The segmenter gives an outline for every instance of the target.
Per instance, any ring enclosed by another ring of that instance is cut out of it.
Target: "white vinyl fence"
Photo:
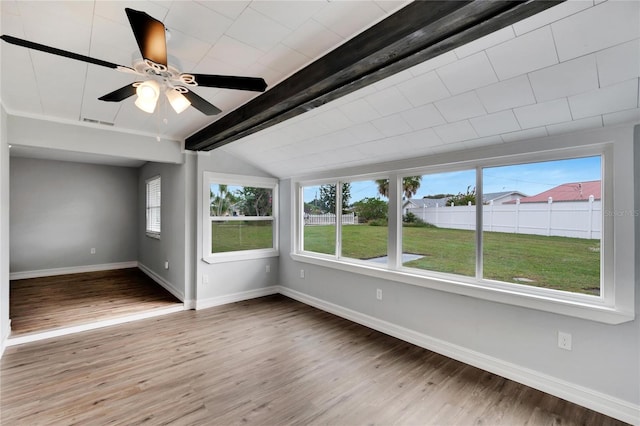
[[[328,214],[316,215],[304,214],[304,221],[305,225],[336,225],[336,214]],[[352,213],[344,214],[342,216],[342,224],[357,224],[357,218],[353,212]]]
[[[483,231],[570,237],[590,239],[601,239],[602,208],[601,200],[594,200],[592,195],[588,201],[555,202],[550,198],[547,203],[520,203],[518,199],[515,204],[503,204],[495,205],[491,203],[483,206]],[[475,230],[475,206],[445,206],[447,207],[412,208],[406,209],[424,221],[442,228],[464,229]]]

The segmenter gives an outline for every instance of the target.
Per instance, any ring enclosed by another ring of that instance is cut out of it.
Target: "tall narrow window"
[[[336,184],[323,184],[325,185],[306,186],[302,188],[304,201],[303,212],[303,250],[318,253],[335,255],[336,251]]]
[[[151,237],[156,238],[160,238],[161,226],[161,176],[157,176],[146,180],[146,234]]]

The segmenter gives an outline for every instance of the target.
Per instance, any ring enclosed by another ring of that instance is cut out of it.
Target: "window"
[[[147,236],[159,239],[161,230],[161,176],[157,176],[146,180],[146,232]]]
[[[610,144],[529,154],[521,152],[504,157],[458,161],[391,173],[388,178],[366,180],[346,178],[309,184],[298,182],[298,208],[300,213],[292,257],[297,260],[455,293],[612,323],[625,322],[633,308],[628,286],[615,286],[613,270],[617,271],[613,237],[613,200],[613,149]],[[342,205],[342,215],[336,216],[336,205]],[[353,223],[344,215],[350,213],[357,217]]]
[[[210,173],[205,171],[203,201],[204,210],[203,214],[205,235],[203,239],[205,261],[212,262],[225,261],[273,256],[277,255],[277,181],[273,179]]]

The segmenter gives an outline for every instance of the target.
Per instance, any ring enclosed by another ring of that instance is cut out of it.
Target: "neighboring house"
[[[408,209],[421,208],[429,208],[442,207],[446,206],[447,202],[450,197],[437,198],[431,198],[423,197],[425,198],[412,199],[408,199],[404,201],[403,206],[403,214],[406,214]]]
[[[547,203],[551,196],[553,202],[582,201],[588,201],[592,194],[595,200],[601,200],[601,180],[595,181],[579,182],[565,183],[533,196],[520,198],[520,203]],[[514,204],[515,200],[504,203],[505,204]]]
[[[527,197],[527,195],[521,192],[517,191],[502,191],[504,192],[487,193],[483,194],[483,204],[488,204],[493,200],[494,205],[503,204],[513,201],[519,198],[521,199]]]

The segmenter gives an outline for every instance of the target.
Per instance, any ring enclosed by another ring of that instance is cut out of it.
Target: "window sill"
[[[202,258],[203,261],[210,264],[229,262],[258,259],[276,257],[280,256],[278,250],[274,249],[264,249],[262,250],[250,250],[242,252],[237,252],[219,253],[211,254]]]
[[[534,294],[535,290],[527,293],[507,288],[511,285],[504,285],[488,286],[471,278],[465,281],[436,276],[431,276],[405,270],[391,270],[381,266],[368,265],[298,253],[290,253],[291,258],[296,261],[317,265],[378,278],[481,299],[574,317],[609,324],[619,324],[634,320],[634,312],[624,311],[614,306],[609,306],[602,304],[601,299],[590,300],[586,297],[577,297],[573,300],[556,298],[548,294]]]
[[[161,237],[160,233],[156,233],[146,232],[146,236],[155,239],[160,240],[161,238]]]

